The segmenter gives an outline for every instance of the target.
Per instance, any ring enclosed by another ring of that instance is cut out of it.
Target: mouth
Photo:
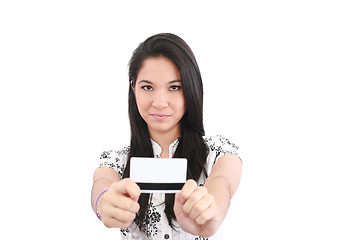
[[[151,114],[151,117],[152,115],[155,119],[159,120],[163,120],[168,118],[169,116],[170,118],[170,115],[164,114]]]

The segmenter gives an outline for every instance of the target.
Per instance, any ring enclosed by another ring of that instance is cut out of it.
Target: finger
[[[140,207],[139,203],[128,197],[124,196],[117,196],[113,198],[111,203],[114,207],[128,211],[133,212],[131,213],[136,213],[139,211]]]
[[[198,187],[195,191],[194,190],[188,198],[183,207],[183,211],[187,214],[190,214],[194,205],[198,202],[204,197],[208,194],[207,189],[204,187]]]
[[[131,224],[133,222],[123,222],[118,220],[114,218],[106,218],[102,220],[104,225],[109,228],[119,228],[123,229],[128,228]]]
[[[183,205],[180,200],[181,198],[181,197],[180,193],[175,193],[175,197],[174,206],[176,204],[180,206],[182,206]]]
[[[135,219],[136,215],[135,213],[121,209],[115,207],[109,206],[104,206],[102,214],[102,218],[103,222],[114,223],[114,219],[122,223],[130,223]],[[110,227],[114,227],[112,224]]]
[[[112,218],[113,218],[121,222],[131,222],[135,219],[136,215],[135,213],[128,211],[122,209],[114,208],[112,214]]]
[[[113,189],[112,190],[105,193],[101,202],[101,206],[107,206],[107,205],[123,209],[124,210],[130,211],[135,213],[139,211],[140,206],[138,202],[125,195],[121,194],[118,194],[120,193]]]
[[[194,180],[190,179],[186,181],[180,193],[180,200],[182,203],[186,202],[192,192],[196,190],[198,186],[197,187],[197,183]]]
[[[217,209],[216,205],[213,202],[209,208],[208,208],[198,216],[195,220],[196,223],[200,225],[202,225],[206,223],[208,221],[216,217],[218,212]]]
[[[128,196],[132,199],[137,201],[141,193],[140,190],[139,186],[129,178],[125,178],[118,183],[117,190],[122,194]]]
[[[213,195],[208,194],[196,203],[193,206],[191,210],[190,215],[189,215],[191,219],[195,219],[202,213],[210,207],[214,201],[214,199]]]
[[[183,205],[180,201],[180,193],[176,193],[175,196],[174,206],[173,209],[176,216],[180,215],[181,214],[182,214]]]

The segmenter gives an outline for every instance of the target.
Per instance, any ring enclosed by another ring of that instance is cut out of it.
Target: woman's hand
[[[215,234],[217,230],[221,223],[219,216],[219,210],[215,200],[214,196],[209,193],[206,187],[199,187],[194,180],[188,180],[183,187],[180,193],[175,194],[174,212],[178,223],[183,230],[190,233],[194,235],[198,235],[202,237],[209,237]]]
[[[137,201],[140,195],[140,189],[137,184],[130,179],[131,178],[127,178],[117,182],[115,182],[112,184],[107,192],[105,192],[99,206],[99,214],[105,226],[109,228],[126,228],[130,226],[140,208],[140,206]]]

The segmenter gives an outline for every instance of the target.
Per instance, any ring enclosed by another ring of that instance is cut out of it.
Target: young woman
[[[226,215],[231,200],[240,182],[242,163],[237,153],[238,147],[222,136],[204,137],[203,118],[203,90],[202,81],[198,65],[190,48],[181,38],[173,34],[158,34],[147,39],[135,50],[129,64],[129,115],[131,130],[131,139],[130,146],[118,151],[104,151],[100,158],[102,162],[100,166],[94,173],[92,195],[92,205],[96,214],[102,221],[107,228],[120,228],[122,239],[220,239],[220,233],[219,228]],[[180,193],[174,194],[155,193],[151,194],[141,194],[139,186],[129,178],[129,159],[134,156],[139,157],[174,158],[188,158],[187,180]]]

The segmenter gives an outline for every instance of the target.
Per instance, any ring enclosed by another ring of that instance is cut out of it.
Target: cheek
[[[143,114],[146,110],[147,109],[149,104],[146,98],[138,95],[136,97],[136,103],[139,111],[142,116]]]
[[[178,109],[183,115],[186,111],[186,105],[184,97],[183,96],[177,101],[178,103]]]
[[[186,108],[185,99],[182,103],[182,108],[184,114],[186,112]]]

